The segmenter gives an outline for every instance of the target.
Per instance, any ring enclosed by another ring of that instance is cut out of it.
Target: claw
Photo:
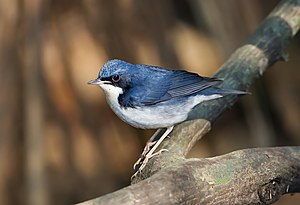
[[[137,166],[141,163],[142,159],[142,155],[134,164],[133,166],[133,170],[136,170]]]
[[[150,159],[154,157],[155,156],[159,155],[163,152],[168,152],[168,150],[166,149],[163,149],[159,150],[159,151],[149,155],[149,153],[145,156],[143,160],[141,159],[143,158],[139,158],[137,162],[134,165],[134,170],[137,170],[135,169],[137,165],[140,165],[137,171],[132,175],[131,180],[131,182],[133,178],[137,176],[137,174],[141,172],[145,167]]]

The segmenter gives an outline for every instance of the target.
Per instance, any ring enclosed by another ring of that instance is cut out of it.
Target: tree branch
[[[188,159],[163,169],[158,173],[147,179],[118,191],[84,203],[81,205],[120,204],[128,205],[145,204],[246,204],[269,204],[279,199],[282,194],[300,192],[300,147],[278,147],[276,148],[263,148],[249,149],[237,151],[221,156],[204,159]]]
[[[85,204],[203,204],[244,204],[263,203],[270,204],[277,200],[282,194],[299,192],[300,184],[299,180],[300,168],[300,147],[262,148],[237,151],[226,155],[208,159],[185,159],[186,155],[198,140],[210,130],[211,124],[224,112],[236,102],[238,96],[228,96],[221,99],[202,103],[194,108],[189,117],[190,121],[185,122],[175,127],[169,139],[164,141],[160,147],[169,150],[151,159],[143,171],[134,179],[133,183],[138,183],[115,192],[84,203]],[[244,46],[236,50],[229,59],[214,76],[224,79],[223,88],[247,90],[257,77],[263,74],[268,67],[276,62],[285,58],[284,50],[291,41],[292,37],[296,34],[300,27],[300,0],[286,0],[281,2],[265,20]]]

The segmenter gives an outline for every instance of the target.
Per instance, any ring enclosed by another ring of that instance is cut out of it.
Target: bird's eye
[[[113,75],[112,78],[113,82],[115,82],[115,83],[119,81],[120,80],[120,76],[117,74],[115,75]]]

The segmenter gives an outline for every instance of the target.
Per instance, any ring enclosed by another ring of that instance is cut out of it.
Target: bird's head
[[[133,74],[134,76],[134,69],[135,71],[134,65],[121,60],[113,59],[115,60],[110,60],[106,63],[104,64],[99,73],[97,78],[94,80],[89,81],[88,84],[98,85],[99,86],[104,90],[105,94],[109,95],[114,94],[118,95],[124,93],[127,88],[130,87],[131,83]]]

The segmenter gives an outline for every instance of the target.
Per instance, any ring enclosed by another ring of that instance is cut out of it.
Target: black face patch
[[[102,81],[108,81],[114,86],[122,88],[124,90],[128,89],[130,87],[128,82],[127,82],[125,78],[118,74],[114,74],[114,75],[107,77],[103,77],[99,79]]]
[[[111,78],[109,77],[103,77],[99,79],[102,81],[107,81],[111,82]]]

